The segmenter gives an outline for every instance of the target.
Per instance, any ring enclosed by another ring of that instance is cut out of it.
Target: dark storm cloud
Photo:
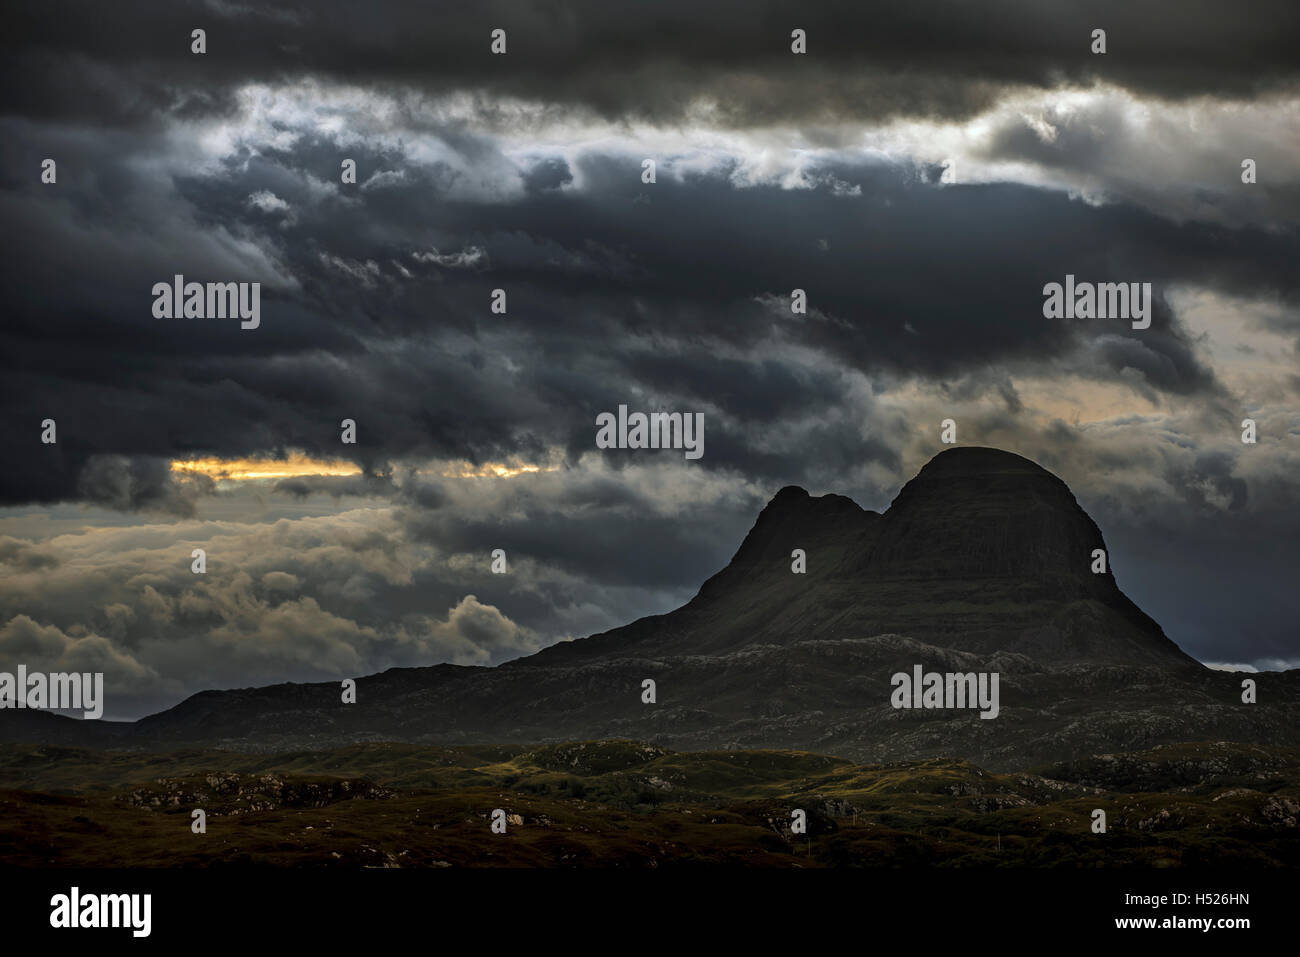
[[[212,493],[215,484],[211,478],[201,475],[189,475],[179,480],[171,474],[169,462],[164,459],[107,455],[97,455],[90,458],[78,477],[78,494],[87,501],[126,511],[159,511],[190,517],[196,512],[195,499],[200,495]]]
[[[400,519],[412,537],[438,544],[439,549],[484,555],[475,589],[481,594],[497,596],[503,608],[513,613],[524,596],[504,593],[500,579],[490,574],[487,556],[493,547],[502,547],[516,560],[525,557],[548,568],[564,571],[601,586],[619,586],[635,580],[638,588],[676,590],[697,586],[725,564],[764,503],[760,498],[746,498],[724,511],[689,504],[670,519],[653,508],[654,504],[644,493],[626,493],[624,502],[598,505],[586,500],[579,509],[562,501],[543,500],[522,493],[500,512],[467,512],[449,507],[405,511]],[[568,497],[581,493],[586,483],[578,479]]]
[[[1122,374],[1145,396],[1215,394],[1220,389],[1160,295],[1171,282],[1209,283],[1225,292],[1297,301],[1295,234],[1174,223],[1126,205],[1090,206],[1046,190],[1006,185],[936,187],[907,165],[843,164],[815,172],[832,188],[735,187],[720,173],[660,177],[647,204],[635,161],[591,156],[581,161],[582,191],[526,190],[492,201],[463,199],[455,179],[418,165],[379,189],[313,187],[312,173],[335,169],[338,152],[310,140],[303,153],[229,160],[219,173],[178,177],[173,191],[121,157],[107,161],[115,177],[61,180],[56,197],[32,182],[0,195],[6,210],[26,216],[29,228],[0,238],[7,262],[4,399],[9,440],[28,449],[0,481],[5,502],[50,501],[86,493],[133,507],[158,495],[79,477],[94,453],[153,456],[281,454],[292,447],[325,457],[345,455],[374,472],[394,458],[441,456],[479,463],[511,456],[536,459],[558,444],[574,457],[592,448],[595,416],[639,395],[655,407],[710,412],[707,463],[767,480],[799,481],[771,436],[801,432],[810,464],[824,455],[897,463],[878,436],[827,423],[808,430],[808,415],[847,403],[850,369],[868,375],[958,378],[996,363],[1053,363],[1106,381]],[[221,320],[158,320],[151,315],[149,289],[179,271],[194,279],[265,280],[262,327],[249,332]],[[1139,333],[1122,320],[1045,320],[1042,287],[1069,274],[1091,281],[1152,282],[1157,296],[1152,327]],[[46,415],[60,422],[59,447],[38,446],[36,424]],[[487,308],[492,288],[508,289],[509,314],[495,317]],[[809,316],[791,315],[788,296],[795,287],[809,292]],[[361,441],[343,447],[337,430],[343,418],[357,419]],[[86,141],[79,162],[93,166],[97,147]],[[492,152],[476,139],[479,163]],[[997,383],[1013,413],[1017,399]]]
[[[105,6],[83,2],[24,5],[10,11],[0,52],[13,112],[73,122],[148,125],[161,114],[188,116],[231,111],[237,84],[313,75],[357,84],[439,91],[464,88],[582,107],[608,118],[679,119],[687,103],[703,94],[717,100],[719,121],[737,125],[903,115],[964,117],[989,106],[1007,85],[1049,86],[1099,77],[1142,93],[1164,96],[1247,96],[1296,81],[1300,11],[1288,0],[1277,0],[1226,11],[1217,0],[1194,0],[1170,6],[1114,0],[1082,6],[1031,1],[828,4],[739,0],[704,5],[683,0],[639,6],[593,1],[574,3],[497,0],[449,9],[414,2],[236,5],[219,2],[164,4],[136,1]],[[504,57],[489,54],[489,33],[498,26],[508,31],[510,52]],[[190,53],[190,32],[198,26],[208,30],[208,54]],[[1091,30],[1100,27],[1108,31],[1108,54],[1090,54]],[[794,27],[808,31],[808,55],[789,52]]]
[[[344,497],[381,497],[395,494],[396,490],[389,475],[331,476],[309,475],[276,481],[272,490],[301,499],[307,498],[314,494],[325,494],[337,499]]]

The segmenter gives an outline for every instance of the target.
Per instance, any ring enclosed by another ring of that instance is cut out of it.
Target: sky
[[[104,671],[108,718],[136,718],[200,690],[336,678],[441,662],[490,665],[680,606],[730,558],[765,502],[790,483],[882,510],[941,444],[942,420],[956,422],[958,443],[1014,450],[1061,476],[1103,530],[1118,583],[1186,651],[1208,664],[1267,670],[1300,666],[1300,241],[1300,8],[1293,3],[1180,2],[1173,17],[1146,3],[990,3],[560,2],[247,4],[194,0],[170,4],[55,2],[9,10],[0,44],[0,277],[0,669]],[[703,413],[705,453],[597,448],[595,418],[619,408]],[[1078,281],[1151,283],[1152,323],[1044,317],[1044,284]],[[153,286],[185,281],[260,283],[260,320],[155,317]],[[490,571],[495,548],[506,551],[507,574]],[[791,312],[792,290],[806,291],[807,312]],[[356,444],[341,442],[343,419],[356,422]]]

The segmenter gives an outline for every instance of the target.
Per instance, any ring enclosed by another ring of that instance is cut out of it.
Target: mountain
[[[448,666],[392,670],[358,680],[358,703],[343,705],[338,682],[205,692],[138,722],[86,730],[67,718],[13,711],[0,713],[0,739],[146,749],[199,746],[271,751],[388,739],[433,744],[528,743],[597,738],[634,738],[676,748],[797,748],[868,761],[955,756],[999,770],[1196,739],[1300,746],[1300,671],[1257,676],[1259,704],[1241,703],[1241,675],[1208,670],[1185,654],[1120,590],[1110,570],[1093,574],[1094,550],[1106,548],[1100,531],[1061,480],[1019,455],[988,448],[956,448],[939,453],[906,485],[883,515],[863,510],[848,498],[785,487],[767,504],[731,561],[681,608],[492,668]],[[920,664],[926,671],[998,673],[1001,713],[990,721],[974,710],[910,710],[891,707],[891,676]],[[642,703],[643,680],[656,681],[657,702]],[[803,549],[807,572],[792,572],[793,550]]]
[[[839,495],[813,497],[798,487],[784,487],[766,507],[728,566],[707,582],[684,608],[579,642],[557,645],[526,661],[551,663],[639,653],[714,654],[748,645],[895,633],[954,650],[986,654],[1002,651],[1027,655],[1040,665],[1069,662],[1201,667],[1163,634],[1162,630],[1121,592],[1111,572],[1092,574],[1093,550],[1105,547],[1100,531],[1061,480],[1025,458],[1000,450],[970,447],[941,452],[907,483],[882,517]],[[807,553],[807,574],[791,574],[791,552],[800,547]]]

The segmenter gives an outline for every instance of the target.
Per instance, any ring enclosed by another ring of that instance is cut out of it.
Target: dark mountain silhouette
[[[798,487],[784,487],[764,509],[729,565],[708,581],[684,608],[579,642],[557,645],[527,660],[550,663],[633,653],[713,653],[748,645],[895,633],[955,650],[987,654],[1002,651],[1026,654],[1038,664],[1091,661],[1100,664],[1148,664],[1201,667],[1165,636],[1160,628],[1120,591],[1111,572],[1092,574],[1092,550],[1105,547],[1101,533],[1062,481],[1023,457],[994,449],[960,447],[939,454],[906,485],[883,516],[863,509],[841,495],[812,496]],[[791,574],[791,552],[800,547],[807,555],[807,574]]]
[[[1186,655],[1120,590],[1111,572],[1093,574],[1093,549],[1105,549],[1101,533],[1061,480],[1019,455],[987,448],[957,448],[938,454],[904,487],[884,515],[864,510],[847,498],[785,487],[766,506],[730,563],[681,608],[493,668],[451,666],[393,670],[358,680],[358,703],[342,705],[338,682],[198,693],[170,710],[127,724],[95,727],[50,715],[12,711],[0,714],[0,739],[147,749],[194,745],[276,751],[377,740],[449,744],[637,738],[679,748],[796,748],[874,761],[944,755],[1005,769],[1181,741],[1209,739],[1295,746],[1300,743],[1300,671],[1258,676],[1259,704],[1241,703],[1241,675],[1208,670]],[[1001,714],[986,721],[974,710],[896,710],[890,706],[890,677],[917,664],[938,672],[998,672]],[[657,682],[657,703],[642,703],[642,681]],[[793,550],[806,553],[807,573],[791,572]]]

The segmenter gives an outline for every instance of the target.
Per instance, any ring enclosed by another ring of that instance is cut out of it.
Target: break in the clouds
[[[49,5],[14,11],[0,45],[9,100],[0,118],[0,251],[3,260],[0,656],[46,667],[100,660],[121,717],[207,687],[335,677],[440,661],[487,665],[674,607],[728,559],[768,496],[791,482],[881,510],[938,446],[939,422],[955,418],[961,442],[1011,448],[1061,475],[1104,529],[1121,585],[1192,655],[1256,668],[1294,659],[1300,452],[1299,99],[1295,6],[1186,3],[1170,18],[1130,2],[1069,9],[1033,2],[808,8],[792,4],[484,4],[449,12],[419,4],[247,6],[211,0],[193,4]],[[594,448],[594,418],[621,405],[704,414],[707,452],[701,461]],[[261,283],[261,324],[153,317],[149,289],[179,274],[196,281]],[[1043,318],[1043,285],[1065,279],[1152,284],[1152,324]],[[510,574],[490,574],[488,553],[506,549]],[[211,556],[201,580],[188,569],[193,547]],[[490,54],[491,29],[507,30],[508,53]],[[791,29],[807,31],[808,54],[790,53]],[[1090,53],[1091,31],[1107,30],[1107,53]],[[1257,421],[1258,444],[1240,442],[1245,417]],[[58,442],[39,442],[42,420],[57,421]],[[191,53],[192,29],[207,30],[207,53]],[[357,444],[340,442],[341,420],[356,421]],[[792,290],[807,291],[807,313],[791,312]],[[40,181],[44,159],[57,160],[57,183]],[[491,312],[492,290],[507,291],[506,313]],[[356,183],[342,182],[342,160],[356,161]]]

